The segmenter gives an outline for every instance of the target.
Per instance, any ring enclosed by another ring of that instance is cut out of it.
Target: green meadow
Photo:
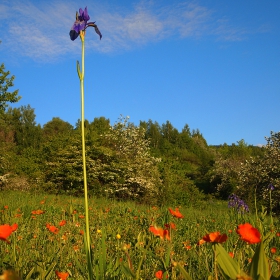
[[[202,201],[195,207],[181,207],[177,205],[167,205],[163,206],[138,204],[134,202],[129,202],[89,197],[89,214],[91,245],[93,256],[92,262],[95,279],[162,279],[166,278],[171,279],[230,279],[223,271],[222,267],[217,262],[217,243],[205,242],[200,242],[205,235],[212,232],[219,232],[227,235],[227,240],[220,245],[238,264],[241,270],[248,273],[253,258],[258,244],[249,244],[241,240],[236,231],[239,224],[249,223],[260,231],[265,254],[269,265],[270,279],[277,279],[280,263],[280,227],[279,220],[270,216],[263,210],[257,213],[242,213],[228,208],[227,201],[209,200]],[[0,240],[0,265],[1,271],[12,269],[16,271],[22,279],[57,279],[55,271],[69,273],[68,279],[87,279],[86,255],[84,245],[85,217],[84,200],[73,196],[53,195],[47,195],[40,193],[35,193],[3,191],[0,198],[0,225],[8,224],[12,225],[16,223],[18,227],[7,239],[10,243]],[[150,226],[169,230],[170,240],[155,235],[149,230]],[[184,217],[179,219],[171,215],[168,209],[177,207]],[[56,230],[52,232],[50,226],[54,226]],[[165,273],[161,278],[159,271]],[[244,277],[235,279],[253,279]]]

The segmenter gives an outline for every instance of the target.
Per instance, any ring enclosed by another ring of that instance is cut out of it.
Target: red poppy
[[[277,250],[276,247],[272,247],[270,250],[272,254],[275,254]]]
[[[163,279],[163,274],[164,274],[162,270],[160,270],[155,273],[155,277],[158,279]],[[168,275],[166,275],[166,278],[168,278]]]
[[[234,253],[232,252],[230,252],[228,253],[231,258],[234,258]]]
[[[176,225],[174,223],[170,222],[169,224],[165,224],[165,228],[167,229],[171,229],[170,228],[175,230],[176,229]]]
[[[206,234],[203,238],[203,240],[207,242],[216,243],[222,243],[226,241],[227,240],[227,236],[226,234],[222,234],[221,236],[220,232],[212,232],[214,233]]]
[[[47,223],[46,227],[47,227],[49,231],[55,234],[57,234],[59,231],[60,230],[56,227]]]
[[[69,277],[69,273],[67,272],[63,272],[55,271],[55,273],[60,280],[65,280]]]
[[[253,244],[261,242],[260,236],[261,238],[260,232],[250,224],[248,223],[243,224],[239,225],[237,230],[235,231],[240,235],[240,239],[244,241],[250,243],[248,244]]]
[[[150,226],[149,231],[151,231],[155,236],[159,236],[161,239],[165,239],[170,240],[170,235],[168,230],[165,230],[161,228],[153,227],[155,226]]]
[[[40,215],[44,213],[45,211],[38,209],[40,210],[33,210],[31,213],[34,215]]]
[[[170,208],[169,209],[169,213],[170,211],[171,215],[177,218],[183,218],[184,216],[180,213],[179,208],[176,208],[175,211]]]
[[[64,226],[66,224],[66,220],[62,220],[61,222],[60,220],[59,226]]]
[[[7,239],[11,234],[13,232],[18,228],[18,225],[16,224],[14,224],[11,226],[7,224],[3,224],[5,225],[0,225],[0,240],[6,241],[8,244],[9,242]]]

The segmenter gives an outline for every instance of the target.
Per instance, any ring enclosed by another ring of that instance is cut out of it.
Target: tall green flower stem
[[[89,227],[89,218],[88,195],[87,178],[86,167],[86,163],[85,146],[85,142],[84,119],[84,69],[84,65],[85,43],[85,31],[81,31],[80,34],[81,41],[82,45],[82,57],[81,70],[80,67],[78,60],[77,63],[77,70],[80,81],[81,103],[81,125],[82,145],[82,149],[83,167],[84,189],[84,195],[85,215],[86,229],[85,236],[85,240],[86,244],[85,245],[87,257],[87,263],[88,267],[89,279],[92,279],[92,271],[91,248],[90,236]]]

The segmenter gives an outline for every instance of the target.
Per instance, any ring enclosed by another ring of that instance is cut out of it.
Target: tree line
[[[256,196],[268,206],[268,186],[272,184],[276,188],[275,195],[279,195],[278,189],[280,169],[279,163],[280,159],[279,147],[280,137],[279,133],[271,133],[264,148],[246,144],[243,139],[234,144],[224,144],[216,146],[208,145],[206,140],[198,129],[191,130],[187,123],[180,132],[168,121],[162,124],[152,120],[142,121],[137,125],[130,123],[128,118],[121,116],[112,126],[109,119],[102,116],[91,121],[85,120],[87,169],[88,175],[88,184],[92,195],[136,200],[140,202],[153,203],[173,203],[184,205],[196,205],[201,199],[212,196],[226,200],[231,193],[236,193],[253,205]],[[57,194],[66,193],[78,195],[83,189],[81,145],[81,124],[79,120],[74,126],[58,117],[54,118],[42,126],[36,123],[35,110],[30,105],[13,108],[9,107],[6,103],[19,101],[18,91],[8,93],[9,88],[13,85],[14,76],[10,77],[3,64],[0,70],[0,186],[8,188],[41,190]],[[279,204],[275,201],[272,206],[279,209]]]

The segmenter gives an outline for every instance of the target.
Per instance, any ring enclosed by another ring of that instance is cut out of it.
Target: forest
[[[187,123],[180,132],[168,121],[162,124],[152,120],[142,121],[138,124],[130,123],[128,117],[121,116],[114,124],[104,116],[85,121],[86,152],[89,193],[94,196],[131,200],[135,200],[140,203],[161,204],[168,202],[178,205],[197,205],[201,200],[226,199],[232,194],[237,194],[250,205],[254,205],[255,198],[264,205],[268,206],[268,195],[272,185],[274,189],[274,197],[279,198],[280,150],[280,133],[272,132],[265,146],[261,147],[246,144],[243,139],[229,145],[225,143],[217,146],[208,145],[206,140],[198,129],[191,129]],[[79,119],[74,126],[58,117],[54,117],[42,126],[36,123],[35,109],[29,105],[17,107],[10,107],[8,103],[14,103],[19,100],[18,91],[9,92],[14,79],[2,64],[0,70],[0,188],[27,191],[42,191],[54,194],[63,194],[80,195],[83,191],[81,144],[81,123]],[[279,199],[275,199],[273,203],[273,209],[279,212]]]

